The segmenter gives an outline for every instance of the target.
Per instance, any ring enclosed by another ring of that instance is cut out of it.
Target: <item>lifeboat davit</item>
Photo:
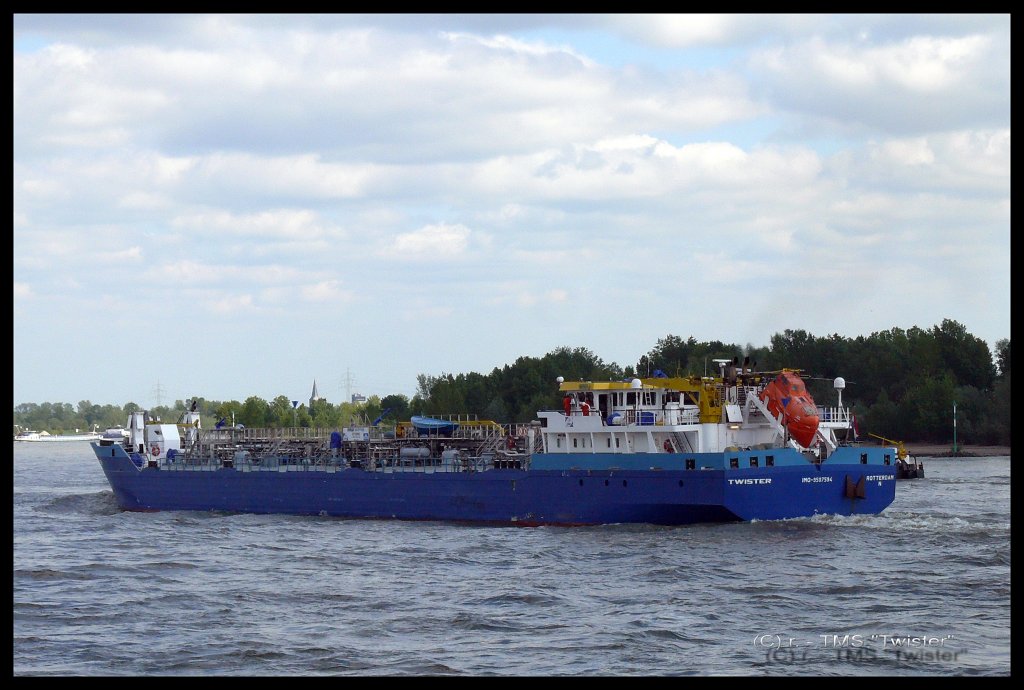
[[[789,432],[790,436],[806,449],[812,445],[819,423],[816,405],[799,376],[791,372],[782,372],[764,388],[759,397],[775,416],[782,415],[782,422]]]

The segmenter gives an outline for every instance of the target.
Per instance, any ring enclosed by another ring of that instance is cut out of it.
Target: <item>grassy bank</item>
[[[910,454],[916,457],[978,457],[1011,456],[1010,447],[1004,446],[960,445],[955,455],[951,444],[924,444],[906,443],[905,447]]]

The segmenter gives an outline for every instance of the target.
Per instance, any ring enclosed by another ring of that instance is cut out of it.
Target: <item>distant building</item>
[[[357,393],[351,395],[351,403],[365,403],[367,399],[366,396]]]
[[[326,399],[320,396],[317,389],[317,384],[314,378],[311,395],[309,401],[309,406],[311,414],[313,409],[315,402],[320,401],[325,401]]]

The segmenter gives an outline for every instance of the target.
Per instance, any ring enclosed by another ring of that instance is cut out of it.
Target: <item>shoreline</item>
[[[959,445],[958,452],[954,455],[951,444],[929,444],[903,443],[907,451],[913,457],[947,458],[954,457],[980,457],[1011,456],[1011,450],[1009,446],[992,446],[967,444]]]

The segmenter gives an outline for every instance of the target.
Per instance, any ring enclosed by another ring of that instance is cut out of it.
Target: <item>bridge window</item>
[[[867,464],[868,462],[868,457],[867,453],[861,453],[860,456],[860,460],[861,464]]]
[[[766,456],[766,466],[774,466],[774,456],[770,455]]]
[[[578,441],[575,437],[573,440],[573,447],[576,448],[577,446]]]
[[[632,405],[636,404],[637,400],[636,393],[632,392],[626,394],[626,405]]]
[[[691,470],[695,469],[695,459],[693,458],[687,458],[685,462],[685,466],[687,470]]]
[[[750,466],[753,467],[758,467],[758,459],[756,456],[752,456],[751,458],[750,456]]]
[[[891,463],[891,458],[889,454],[884,454],[884,464],[886,465],[890,465]]]
[[[738,458],[730,458],[729,463],[730,461],[730,468],[738,468]]]

